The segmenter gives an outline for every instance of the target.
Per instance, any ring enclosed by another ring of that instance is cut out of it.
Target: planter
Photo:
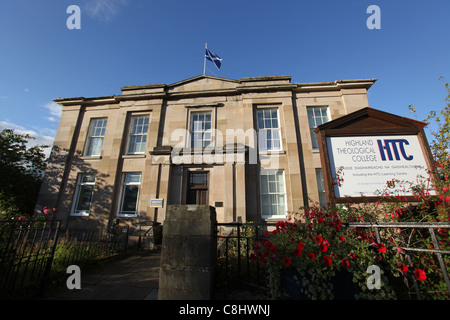
[[[357,285],[353,281],[353,275],[346,271],[339,271],[331,280],[333,287],[332,292],[335,300],[355,300],[354,295],[358,293],[358,289]],[[282,271],[281,276],[281,281],[282,287],[287,295],[294,300],[311,300],[308,296],[301,292],[301,289],[307,289],[301,281],[302,277],[299,272],[295,269],[288,269]]]

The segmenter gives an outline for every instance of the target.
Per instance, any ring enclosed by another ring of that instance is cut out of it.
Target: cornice
[[[52,100],[62,106],[85,105],[117,104],[122,101],[161,99],[177,99],[193,97],[212,96],[237,95],[255,92],[272,92],[281,91],[304,92],[337,91],[345,89],[357,89],[355,88],[369,89],[378,79],[371,79],[338,80],[331,82],[299,83],[290,83],[291,76],[275,76],[253,77],[242,78],[238,80],[228,79],[204,75],[202,75],[168,85],[164,84],[153,84],[133,86],[127,86],[120,88],[124,94],[109,96],[87,98],[83,97],[61,98]],[[169,89],[204,78],[213,79],[223,81],[232,82],[237,85],[233,88],[222,88],[207,90],[182,91],[178,92],[172,91]],[[133,91],[144,91],[148,90],[151,92],[145,92],[133,93]]]

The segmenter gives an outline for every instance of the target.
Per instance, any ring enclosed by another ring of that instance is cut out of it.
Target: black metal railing
[[[41,293],[44,289],[47,283],[56,246],[60,225],[60,221],[19,221],[0,221],[0,299],[25,299]]]
[[[110,256],[127,250],[129,229],[128,227],[122,227],[116,226],[109,230],[67,230],[65,234],[60,236],[55,254],[54,269],[58,268],[65,270],[69,265],[82,263],[101,256]]]
[[[216,223],[217,231],[217,281],[227,283],[236,282],[243,283],[260,288],[267,288],[266,281],[265,268],[261,268],[258,260],[254,261],[250,258],[253,248],[254,243],[265,239],[264,232],[269,228],[277,225],[274,223],[265,223],[261,224],[249,223]],[[422,252],[433,254],[437,256],[441,271],[450,297],[450,282],[447,267],[442,255],[449,255],[450,251],[441,249],[434,230],[437,229],[450,229],[450,223],[409,222],[399,223],[355,223],[343,224],[347,227],[358,228],[372,228],[375,233],[377,241],[381,244],[383,234],[382,229],[392,228],[413,229],[424,229],[428,231],[434,247],[432,248],[397,247],[406,252],[407,258],[411,262],[410,254]],[[418,299],[422,299],[416,280],[413,276],[412,279]]]
[[[218,282],[230,283],[231,282],[238,282],[264,289],[266,280],[265,269],[261,267],[259,261],[251,261],[250,256],[253,250],[253,244],[258,241],[265,240],[264,233],[268,228],[277,226],[275,223],[265,223],[261,224],[249,223],[239,223],[216,223],[217,231],[217,260],[218,262],[217,275]]]
[[[393,223],[383,222],[374,223],[366,222],[354,222],[346,224],[346,226],[355,228],[371,228],[375,231],[375,235],[378,243],[382,243],[382,238],[380,229],[392,228],[413,229],[423,229],[427,230],[432,241],[433,248],[420,248],[399,246],[398,248],[406,252],[409,263],[411,260],[409,252],[418,252],[436,254],[439,264],[447,289],[448,294],[450,298],[450,281],[446,264],[443,258],[443,255],[450,255],[450,250],[441,250],[434,229],[450,229],[450,223],[436,222],[391,222]],[[415,277],[412,277],[412,279],[418,299],[421,299],[420,291]]]
[[[94,259],[101,256],[111,256],[126,250],[128,246],[128,227],[115,226],[108,230],[77,231],[73,230],[66,230],[65,234],[61,234],[61,221],[47,221],[38,220],[20,221],[14,221],[0,221],[0,300],[15,299],[27,299],[36,297],[43,294],[46,286],[53,275],[61,273],[65,274],[68,267],[73,264],[79,264],[90,263]]]

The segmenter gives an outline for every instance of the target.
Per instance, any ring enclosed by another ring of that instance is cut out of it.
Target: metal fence
[[[450,298],[450,282],[447,267],[443,257],[443,255],[450,255],[450,250],[441,250],[434,229],[450,229],[450,223],[434,222],[407,222],[385,223],[381,222],[377,223],[353,222],[355,223],[348,223],[347,226],[357,228],[372,228],[375,232],[376,238],[378,243],[382,243],[382,230],[389,228],[414,230],[421,229],[427,231],[432,241],[433,248],[397,247],[406,252],[408,260],[411,261],[410,253],[428,253],[435,254],[438,260],[439,264],[447,289],[448,294]],[[412,279],[418,300],[422,298],[420,292],[416,279],[412,275]]]
[[[0,221],[0,299],[21,299],[31,297],[42,292],[47,282],[57,242],[58,233],[60,226],[60,221],[54,221],[46,222],[38,221]]]
[[[260,267],[258,260],[251,262],[250,255],[253,250],[253,242],[265,239],[263,233],[268,228],[273,227],[277,224],[265,223],[260,225],[253,223],[216,223],[218,244],[217,253],[218,262],[217,281],[221,283],[241,283],[263,289],[268,287],[265,284],[266,278],[265,269]],[[343,225],[347,227],[358,228],[371,228],[375,231],[376,239],[381,244],[383,236],[383,229],[392,228],[399,228],[412,230],[417,229],[426,230],[429,234],[434,248],[398,247],[405,251],[409,261],[411,261],[410,256],[415,253],[425,253],[436,254],[444,280],[450,297],[450,284],[448,272],[448,268],[443,258],[443,255],[449,255],[450,251],[441,249],[434,230],[437,229],[450,229],[450,223],[424,223],[407,222],[403,223],[348,223]],[[418,299],[422,299],[416,280],[413,276],[412,279]]]
[[[101,256],[110,256],[122,251],[127,250],[129,229],[128,227],[123,227],[115,226],[109,230],[92,230],[88,231],[84,230],[67,230],[65,234],[60,237],[56,249],[53,269],[59,268],[65,271],[69,265],[87,262],[94,258]]]
[[[0,221],[0,300],[13,299],[29,299],[43,294],[46,286],[51,276],[60,273],[66,273],[67,267],[73,264],[80,264],[89,263],[95,258],[101,256],[110,256],[128,249],[128,227],[115,226],[108,230],[78,231],[68,230],[62,235],[60,229],[61,225],[60,221],[32,221],[17,221]]]
[[[266,280],[265,269],[262,269],[258,261],[254,262],[250,260],[250,255],[253,250],[253,242],[265,239],[263,235],[264,231],[271,227],[275,227],[276,223],[266,223],[262,224],[248,223],[216,223],[217,231],[217,259],[218,263],[217,274],[217,281],[220,283],[243,283],[250,286],[264,289]]]

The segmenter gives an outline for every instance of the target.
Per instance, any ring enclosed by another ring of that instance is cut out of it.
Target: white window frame
[[[150,121],[150,115],[133,115],[130,119],[128,138],[127,149],[127,154],[145,154],[147,139],[148,129]],[[135,137],[140,137],[141,141],[139,142],[133,142]],[[138,119],[144,119],[144,124],[135,124],[140,120]],[[139,127],[141,132],[137,133],[136,131],[136,127]],[[136,151],[136,147],[139,143],[140,147],[138,151]]]
[[[260,193],[261,215],[262,219],[281,219],[287,217],[287,202],[286,191],[285,174],[284,170],[278,169],[261,169],[260,174]],[[265,193],[263,192],[264,188],[263,183],[263,176],[273,176],[277,177],[280,171],[281,173],[282,185],[284,190],[280,191],[278,188],[280,182],[277,180],[275,181],[276,185],[276,189],[275,192],[271,192],[269,187],[269,183],[267,181],[267,192]],[[268,197],[269,199],[275,197],[278,205],[276,206],[277,210],[276,214],[264,214],[264,197]],[[284,201],[283,205],[285,210],[282,213],[282,208],[279,207],[280,199],[279,200],[280,195],[284,197]]]
[[[95,184],[96,175],[94,174],[79,174],[77,178],[77,182],[74,199],[71,211],[71,216],[89,216],[92,203],[93,195]],[[77,210],[78,205],[80,200],[80,197],[82,190],[85,186],[92,186],[92,188],[90,198],[89,209],[87,210]],[[94,177],[94,181],[89,181],[87,182],[83,181],[85,176],[92,176]]]
[[[102,146],[107,124],[107,118],[93,118],[90,122],[87,140],[84,156],[100,156],[101,154]],[[99,139],[100,143],[98,144],[100,145],[95,148],[99,150],[93,150],[93,143],[94,139]],[[102,122],[102,126],[97,126],[97,125],[100,121]]]
[[[273,151],[282,151],[283,149],[282,145],[280,121],[278,108],[259,108],[256,112],[256,118],[258,133],[258,148],[260,152]],[[270,118],[266,118],[265,116],[267,112],[270,112]],[[276,113],[276,119],[272,118],[274,110]],[[271,144],[270,149],[268,146],[267,140],[270,140]],[[278,147],[274,146],[274,141],[278,141]],[[275,134],[279,136],[277,138],[273,138]],[[274,121],[276,121],[276,127],[274,127]],[[260,120],[260,115],[263,117]],[[270,134],[270,139],[268,138]]]
[[[132,172],[128,173],[123,173],[122,178],[119,201],[118,211],[117,216],[120,217],[136,217],[137,215],[139,204],[139,199],[141,184],[142,174],[138,172]],[[127,186],[138,186],[138,191],[136,197],[136,203],[135,210],[133,211],[123,211],[122,209],[124,204],[125,190]],[[127,177],[130,175],[139,175],[139,182],[127,182]]]
[[[322,168],[317,168],[315,169],[316,173],[317,187],[318,189],[319,203],[321,207],[323,207],[327,206],[327,200],[325,186],[323,176],[323,172]]]
[[[308,105],[307,110],[308,119],[310,130],[312,149],[314,150],[318,150],[319,148],[318,139],[317,135],[314,130],[320,125],[324,123],[328,122],[331,120],[328,106],[309,106]],[[320,110],[320,115],[318,118],[315,114],[315,110]],[[325,109],[325,113],[324,115],[324,111]],[[311,110],[312,114],[310,112]]]
[[[213,146],[213,112],[209,110],[205,111],[194,111],[190,112],[189,133],[189,143],[191,148],[204,148]],[[194,117],[199,115],[205,115],[203,116],[209,115],[210,120],[209,121],[209,128],[207,128],[207,122],[205,121],[199,122],[201,121],[194,121]],[[202,139],[196,140],[195,137],[200,134]],[[201,146],[195,144],[195,141],[202,141],[201,142]],[[209,134],[209,139],[205,139],[205,134]],[[200,122],[202,124],[200,129],[198,126]]]

